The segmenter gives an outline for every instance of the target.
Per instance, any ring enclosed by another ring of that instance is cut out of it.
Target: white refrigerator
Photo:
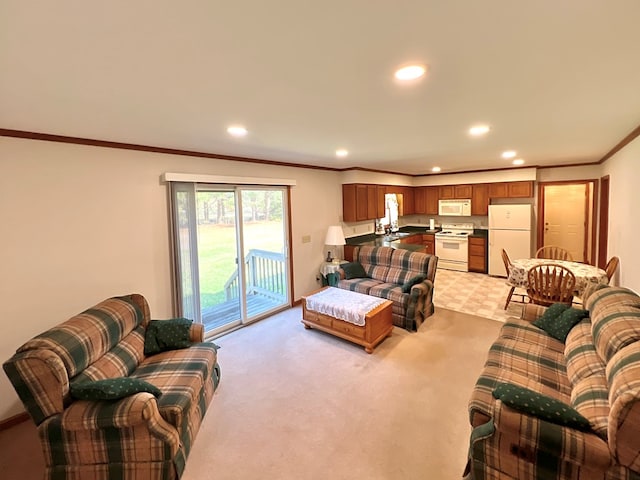
[[[501,253],[502,249],[506,250],[511,260],[531,257],[531,240],[532,206],[528,204],[517,204],[512,205],[489,205],[489,275],[506,277],[507,275]]]

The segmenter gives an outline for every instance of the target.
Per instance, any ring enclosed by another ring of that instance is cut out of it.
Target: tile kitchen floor
[[[434,285],[434,303],[436,308],[441,307],[460,312],[472,314],[504,322],[509,317],[521,318],[523,304],[514,302],[522,299],[520,295],[514,295],[507,311],[503,309],[510,286],[506,282],[506,278],[491,277],[490,275],[468,272],[461,272],[442,269],[437,269]],[[523,291],[517,288],[516,292]]]

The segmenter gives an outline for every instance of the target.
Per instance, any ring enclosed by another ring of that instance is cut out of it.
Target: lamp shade
[[[325,241],[325,245],[345,245],[346,243],[342,228],[342,227],[338,225],[329,226],[326,236]]]

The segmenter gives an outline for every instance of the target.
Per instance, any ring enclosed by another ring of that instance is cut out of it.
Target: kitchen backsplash
[[[434,215],[407,215],[399,218],[399,226],[420,226],[424,225],[428,229],[430,219],[433,218],[435,221],[436,228],[443,224],[460,223],[473,223],[474,228],[483,229],[488,229],[488,216],[474,216],[462,217],[456,216],[450,217]]]

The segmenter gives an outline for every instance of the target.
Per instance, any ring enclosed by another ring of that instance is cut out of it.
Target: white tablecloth
[[[508,278],[508,283],[513,286],[527,288],[528,284],[528,270],[535,266],[544,263],[551,263],[561,265],[567,268],[573,273],[576,278],[576,294],[580,297],[589,283],[602,284],[608,284],[608,278],[606,273],[603,269],[587,264],[569,261],[533,258],[528,259],[519,259],[512,261],[512,268]]]
[[[329,287],[306,298],[306,305],[307,309],[327,315],[360,326],[365,326],[365,315],[387,300],[339,288]]]

